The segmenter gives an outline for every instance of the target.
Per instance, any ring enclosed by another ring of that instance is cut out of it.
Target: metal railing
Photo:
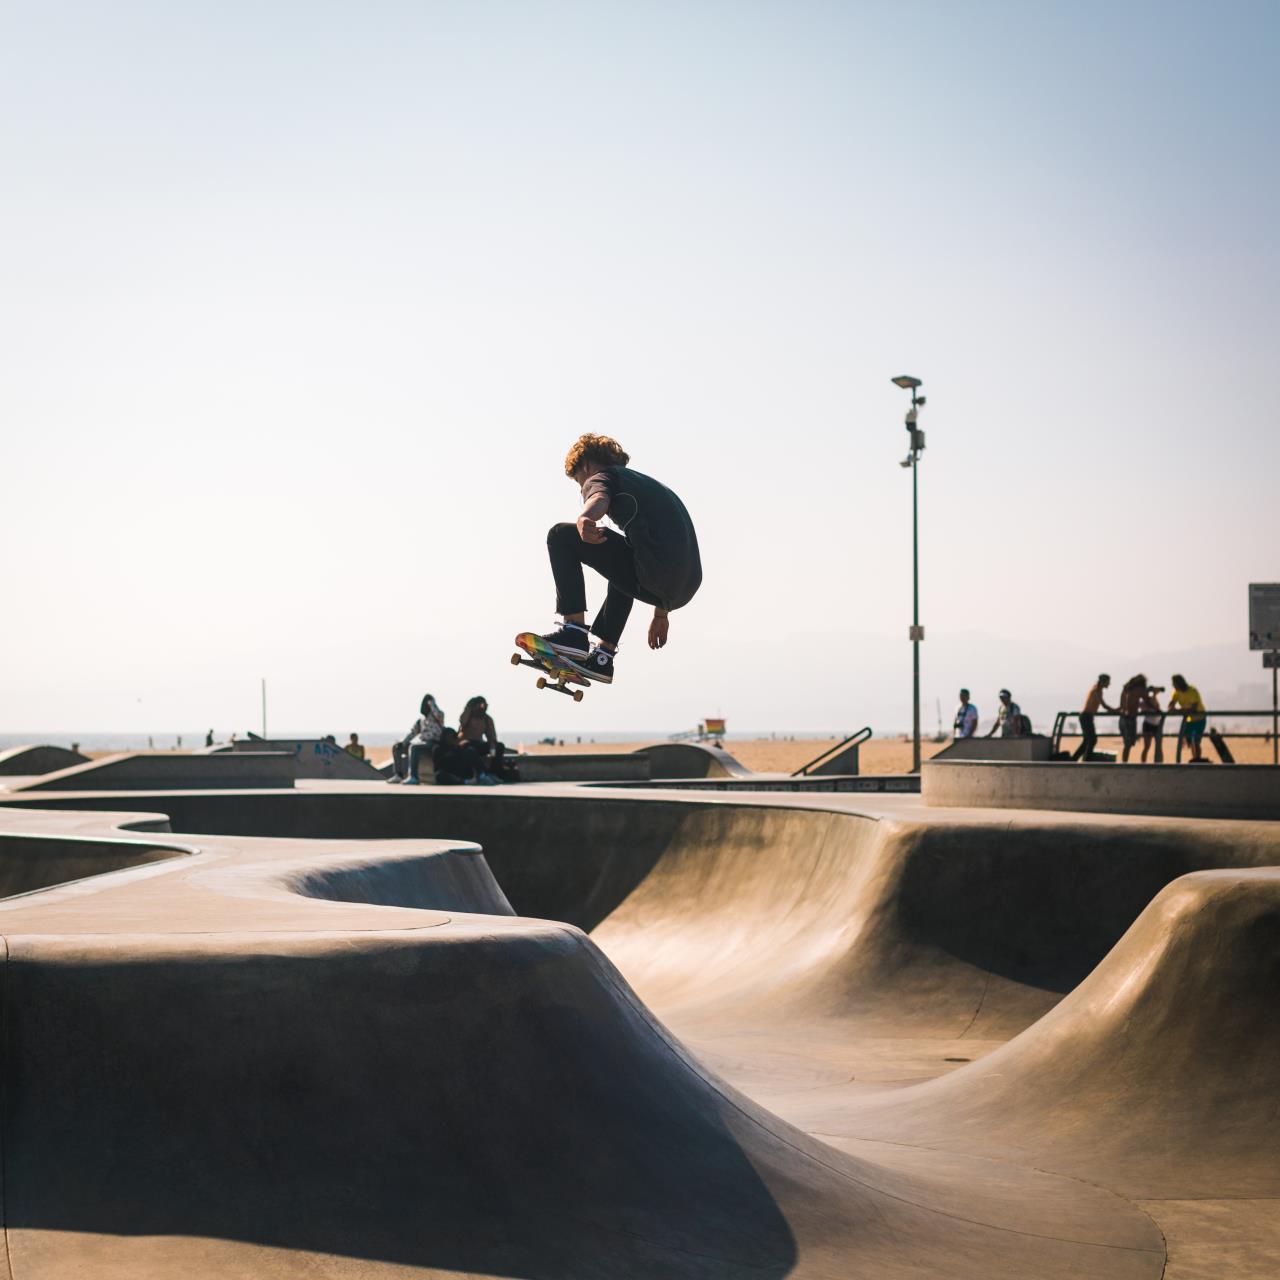
[[[1211,710],[1206,712],[1207,725],[1206,736],[1224,739],[1258,739],[1272,742],[1273,763],[1280,763],[1280,741],[1278,737],[1275,713],[1271,710]],[[1161,711],[1159,728],[1155,735],[1155,754],[1158,761],[1163,759],[1163,740],[1167,736],[1164,723],[1168,720],[1180,721],[1176,737],[1177,746],[1175,759],[1180,761],[1186,740],[1184,729],[1187,713],[1176,709]],[[1083,737],[1078,722],[1081,711],[1060,711],[1056,713],[1052,737],[1052,751],[1055,758],[1060,753],[1062,737]],[[1270,729],[1251,731],[1221,725],[1225,720],[1258,720],[1272,721]],[[1098,739],[1122,737],[1118,729],[1105,729],[1099,725],[1095,731]],[[1093,714],[1096,721],[1118,720],[1121,714],[1117,711],[1100,711]],[[1138,744],[1143,742],[1145,713],[1140,710],[1136,713]],[[1066,731],[1068,720],[1077,720],[1075,731]]]
[[[872,730],[870,726],[864,726],[863,728],[817,756],[793,772],[790,776],[794,777],[807,776],[810,771],[818,767],[831,758],[849,747],[858,745],[872,737]]]

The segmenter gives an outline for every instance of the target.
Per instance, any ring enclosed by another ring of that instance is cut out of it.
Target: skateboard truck
[[[572,697],[575,702],[581,702],[584,695],[584,689],[571,689],[567,687],[567,681],[570,677],[570,673],[561,673],[557,679],[545,662],[524,657],[517,653],[511,656],[511,665],[523,665],[539,669],[553,676],[549,681],[547,675],[540,675],[535,684],[538,689],[549,689]]]

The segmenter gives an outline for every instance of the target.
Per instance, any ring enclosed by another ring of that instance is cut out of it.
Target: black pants
[[[1079,718],[1083,737],[1080,745],[1071,757],[1073,761],[1086,760],[1097,744],[1097,736],[1095,726],[1095,718],[1093,714],[1081,712]]]
[[[500,769],[506,749],[504,742],[498,741],[491,744],[482,739],[465,741],[465,745],[475,752],[480,760],[485,772],[496,772]]]
[[[660,602],[637,583],[633,550],[622,535],[612,529],[603,529],[605,542],[593,544],[582,541],[575,524],[559,523],[548,532],[547,543],[557,595],[556,611],[565,615],[586,612],[586,594],[582,565],[588,565],[605,577],[609,584],[604,604],[596,615],[590,630],[602,640],[615,645],[621,637],[635,599],[656,606]]]

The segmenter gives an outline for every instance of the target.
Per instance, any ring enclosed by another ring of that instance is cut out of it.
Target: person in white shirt
[[[1000,689],[999,694],[1000,703],[996,720],[986,737],[994,736],[998,733],[1000,737],[1006,738],[1023,736],[1023,728],[1021,710],[1018,704],[1014,702],[1009,689]]]
[[[960,705],[956,713],[954,724],[954,737],[958,740],[975,737],[979,716],[977,709],[970,701],[970,690],[962,688],[959,692]]]
[[[402,778],[397,768],[389,779],[391,783],[402,782],[411,785],[419,784],[418,769],[420,760],[424,757],[430,758],[435,747],[440,740],[445,718],[432,694],[425,694],[420,705],[420,715],[404,739],[397,746],[402,749],[407,747],[407,775]],[[398,762],[400,752],[392,750]]]

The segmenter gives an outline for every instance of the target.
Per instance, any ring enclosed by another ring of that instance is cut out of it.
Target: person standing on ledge
[[[1073,761],[1087,761],[1097,742],[1095,717],[1100,709],[1107,712],[1113,712],[1117,709],[1106,705],[1103,694],[1112,681],[1110,675],[1102,672],[1087,694],[1085,704],[1079,716],[1082,733],[1082,741],[1072,756]]]
[[[1181,734],[1191,749],[1193,762],[1201,762],[1203,758],[1201,747],[1207,724],[1207,711],[1198,689],[1187,682],[1180,673],[1170,677],[1174,692],[1168,697],[1168,711],[1178,710],[1185,714]]]
[[[1162,687],[1148,684],[1143,691],[1141,706],[1143,717],[1142,725],[1143,741],[1141,761],[1146,764],[1149,750],[1154,744],[1154,763],[1159,764],[1163,762],[1163,750],[1162,743],[1164,714],[1161,709],[1158,694],[1164,691]]]
[[[977,709],[970,701],[970,693],[968,689],[962,688],[959,692],[960,705],[957,710],[954,723],[954,739],[960,740],[974,737],[978,726],[979,716]]]
[[[584,504],[575,523],[556,523],[548,533],[547,543],[562,625],[542,637],[554,651],[594,681],[612,683],[617,647],[635,599],[655,607],[648,631],[648,646],[658,650],[668,643],[669,613],[689,603],[701,584],[702,574],[697,538],[689,513],[677,495],[658,481],[628,467],[629,457],[616,440],[602,435],[584,434],[571,446],[564,463],[565,474],[579,484]],[[605,600],[588,630],[583,565],[591,566],[609,582]],[[618,531],[599,526],[606,514]],[[593,648],[589,642],[592,632],[599,641]]]
[[[996,720],[985,737],[991,737],[999,733],[1000,738],[1007,738],[1023,736],[1022,715],[1020,707],[1013,699],[1009,689],[1005,688],[998,692],[999,703]]]
[[[1132,748],[1136,744],[1138,733],[1138,716],[1140,712],[1148,683],[1145,675],[1140,673],[1130,678],[1122,687],[1119,705],[1119,728],[1123,745],[1122,763],[1128,763]]]

